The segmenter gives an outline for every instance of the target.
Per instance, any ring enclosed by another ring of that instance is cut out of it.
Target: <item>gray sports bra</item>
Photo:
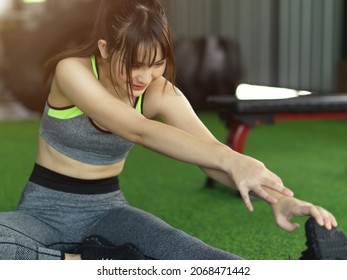
[[[112,134],[97,127],[93,121],[76,106],[61,108],[57,108],[50,106],[47,101],[42,118],[40,128],[40,134],[49,145],[68,157],[92,165],[107,165],[119,162],[125,159],[129,151],[132,147],[133,143],[119,136]],[[142,114],[142,103],[143,95],[136,100],[135,109]],[[93,71],[98,80],[98,74],[95,56],[92,56],[91,63]]]

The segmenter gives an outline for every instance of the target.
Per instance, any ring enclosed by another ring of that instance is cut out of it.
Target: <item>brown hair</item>
[[[102,0],[90,39],[85,43],[73,49],[65,51],[56,55],[47,61],[44,67],[43,84],[47,88],[50,79],[53,75],[56,67],[59,61],[65,58],[72,57],[89,57],[93,55],[101,56],[97,45],[100,39],[104,39],[107,43],[107,48],[111,61],[118,59],[125,64],[125,70],[129,83],[131,83],[131,71],[134,65],[142,62],[137,61],[140,47],[144,45],[147,51],[144,58],[149,59],[150,63],[154,63],[156,58],[157,48],[159,47],[167,61],[165,75],[168,80],[174,84],[175,80],[175,63],[170,30],[165,12],[161,5],[155,0]],[[110,66],[110,72],[114,88],[116,83],[114,77],[114,67]],[[130,84],[129,89],[131,93]]]

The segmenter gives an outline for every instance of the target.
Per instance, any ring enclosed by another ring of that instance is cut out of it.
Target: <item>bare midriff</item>
[[[92,165],[81,162],[70,158],[64,155],[46,143],[44,139],[40,136],[39,141],[38,153],[36,163],[46,168],[61,174],[72,177],[82,179],[90,180],[108,178],[119,175],[123,169],[125,160],[109,165]]]

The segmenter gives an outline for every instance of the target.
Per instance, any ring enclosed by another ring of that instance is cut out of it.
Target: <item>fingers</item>
[[[287,196],[289,196],[293,197],[294,195],[293,191],[288,188],[284,186],[282,179],[279,176],[268,169],[266,167],[263,163],[262,165],[262,169],[261,176],[262,176],[259,182],[262,186],[270,188],[283,194]]]
[[[247,209],[251,212],[255,211],[254,210],[253,206],[250,199],[249,193],[247,192],[240,191],[241,198],[242,198]]]
[[[334,216],[330,212],[325,209],[321,207],[308,202],[289,197],[282,197],[278,202],[278,203],[273,205],[273,214],[277,225],[289,232],[291,232],[299,228],[299,225],[291,222],[290,219],[294,216],[312,216],[320,226],[324,227],[328,230],[330,230],[337,226],[337,222]]]
[[[279,192],[287,196],[289,196],[293,197],[294,195],[293,191],[292,191],[288,188],[284,186],[281,180],[277,181],[273,180],[269,178],[263,178],[262,186],[267,187]]]
[[[252,212],[254,209],[250,199],[250,193],[251,191],[258,197],[266,201],[271,204],[273,204],[277,203],[277,199],[272,196],[266,192],[264,188],[260,186],[255,186],[245,185],[239,187],[240,194],[244,202],[247,209]]]
[[[318,206],[313,206],[313,208],[311,211],[311,215],[316,221],[320,226],[324,227],[328,230],[330,230],[338,225],[336,220],[334,216],[329,212],[323,208]]]
[[[338,227],[338,224],[336,219],[331,213],[332,225],[334,227]]]
[[[312,216],[320,226],[324,227],[328,230],[330,230],[335,227],[337,227],[337,222],[335,218],[330,212],[323,208],[319,206],[314,205],[310,203],[304,203],[301,207],[297,208],[298,210],[293,212],[294,215],[301,216]]]
[[[300,226],[299,224],[290,222],[290,220],[283,216],[277,220],[278,227],[279,226],[283,229],[288,232],[292,232],[298,229]]]

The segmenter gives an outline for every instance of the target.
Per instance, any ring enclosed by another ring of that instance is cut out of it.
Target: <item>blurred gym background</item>
[[[346,1],[341,0],[160,0],[167,11],[176,46],[178,69],[178,83],[190,100],[196,110],[206,109],[205,96],[217,94],[233,94],[235,86],[240,82],[253,84],[285,87],[318,92],[347,92],[346,78],[347,36],[345,13],[347,9]],[[41,67],[46,58],[61,50],[75,45],[88,37],[100,0],[0,0],[0,116],[19,115],[25,116],[18,106],[22,105],[27,109],[30,116],[42,110],[45,99],[41,92]],[[13,100],[20,102],[14,107]]]

